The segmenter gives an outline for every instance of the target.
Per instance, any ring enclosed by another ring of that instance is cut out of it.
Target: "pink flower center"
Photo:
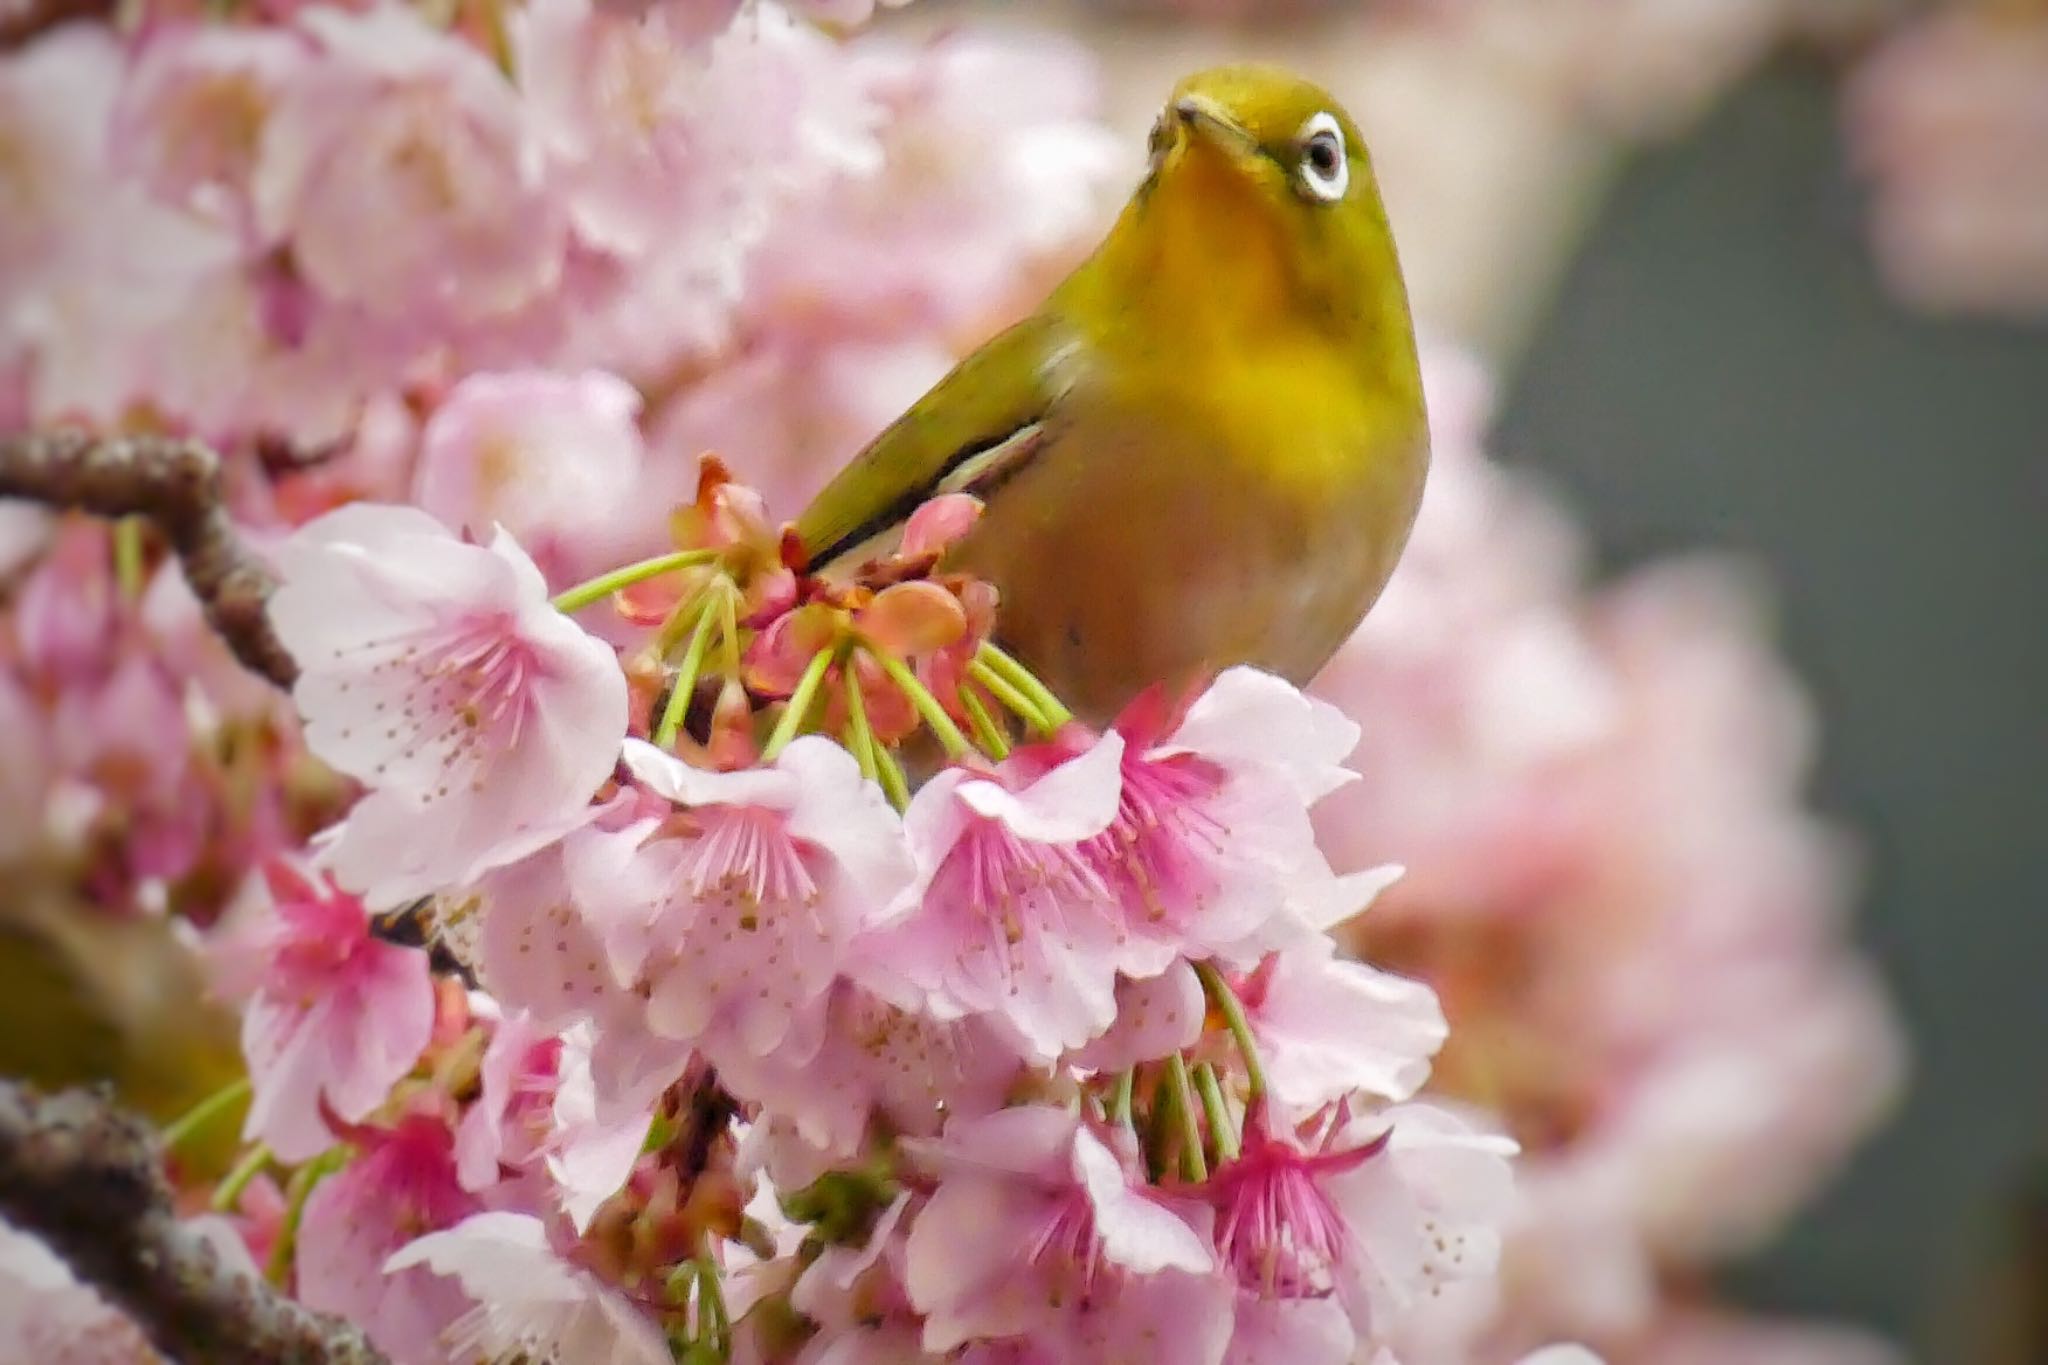
[[[760,807],[706,806],[694,812],[701,823],[701,834],[688,845],[679,873],[695,897],[728,896],[745,906],[806,904],[815,901],[819,892],[780,811]]]
[[[1026,842],[1015,837],[999,821],[976,818],[965,829],[934,875],[930,895],[974,921],[981,932],[979,943],[971,933],[967,944],[1006,959],[1028,938],[1043,934],[1065,936],[1067,915],[1085,907],[1102,905],[1109,893],[1078,848]]]
[[[1093,1288],[1103,1267],[1103,1243],[1096,1226],[1093,1209],[1084,1190],[1074,1189],[1063,1195],[1033,1241],[1027,1259],[1061,1288],[1071,1287],[1083,1295]]]
[[[1350,1169],[1381,1151],[1386,1142],[1382,1140],[1342,1153],[1305,1154],[1284,1143],[1268,1140],[1248,1144],[1242,1157],[1216,1173],[1211,1182],[1211,1196],[1220,1208],[1214,1236],[1219,1253],[1243,1285],[1269,1297],[1288,1298],[1320,1297],[1332,1292],[1334,1269],[1344,1261],[1353,1237],[1346,1219],[1323,1186],[1322,1175]]]
[[[1125,761],[1118,812],[1109,826],[1086,845],[1086,855],[1114,881],[1127,900],[1136,902],[1154,922],[1183,917],[1200,905],[1215,888],[1209,868],[1226,847],[1228,831],[1210,812],[1206,805],[1222,785],[1222,773],[1213,765],[1193,755],[1179,755],[1161,760],[1138,758]]]
[[[410,727],[420,749],[438,752],[445,772],[470,771],[486,753],[508,751],[518,743],[534,706],[533,687],[539,675],[533,650],[517,635],[511,620],[501,613],[466,618],[453,629],[424,633],[375,666],[375,670],[406,669],[413,674],[390,738],[397,739]],[[448,795],[445,785],[433,795]]]

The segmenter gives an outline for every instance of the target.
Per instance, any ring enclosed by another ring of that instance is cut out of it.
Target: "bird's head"
[[[1167,101],[1151,131],[1149,167],[1127,223],[1135,236],[1150,240],[1155,251],[1197,262],[1268,294],[1280,286],[1301,306],[1329,312],[1334,322],[1380,313],[1385,289],[1401,289],[1390,231],[1365,144],[1353,119],[1323,87],[1277,67],[1235,64],[1202,71],[1182,79]]]

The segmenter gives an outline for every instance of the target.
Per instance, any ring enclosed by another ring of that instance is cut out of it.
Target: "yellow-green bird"
[[[1149,684],[1186,685],[1230,664],[1250,663],[1306,683],[1349,635],[1383,588],[1410,531],[1428,463],[1425,410],[1408,301],[1388,221],[1357,126],[1325,89],[1280,69],[1234,65],[1192,75],[1177,86],[1151,133],[1149,170],[1104,241],[1032,315],[974,352],[852,461],[800,516],[797,530],[814,566],[863,558],[930,495],[963,490],[984,499],[985,514],[944,565],[989,579],[1000,591],[998,637],[1085,719],[1102,722]]]

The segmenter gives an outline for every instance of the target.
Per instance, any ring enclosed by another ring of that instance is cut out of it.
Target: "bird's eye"
[[[1298,175],[1302,189],[1312,198],[1325,202],[1333,202],[1343,197],[1348,188],[1349,165],[1343,132],[1331,113],[1321,112],[1311,117],[1303,126],[1297,137],[1299,152]]]

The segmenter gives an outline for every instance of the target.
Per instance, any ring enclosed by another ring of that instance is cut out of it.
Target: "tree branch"
[[[389,1365],[354,1326],[312,1312],[262,1281],[224,1266],[213,1247],[181,1224],[174,1215],[157,1142],[147,1126],[83,1091],[44,1097],[14,1082],[0,1082],[0,1209],[15,1226],[42,1239],[84,1281],[131,1316],[156,1347],[174,1359],[255,1365]]]
[[[218,456],[198,442],[158,437],[98,437],[73,430],[0,437],[0,494],[112,517],[138,515],[148,518],[167,537],[210,624],[245,667],[289,690],[298,668],[271,631],[265,608],[274,583],[269,571],[247,551],[222,503]]]

